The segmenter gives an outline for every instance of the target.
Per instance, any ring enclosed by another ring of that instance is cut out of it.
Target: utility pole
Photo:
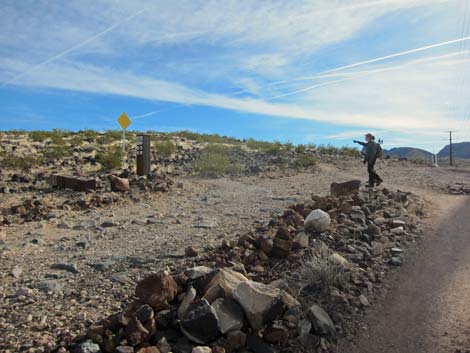
[[[450,146],[449,146],[450,148],[449,153],[450,153],[449,157],[450,161],[450,166],[453,166],[453,152],[452,137],[452,133],[455,131],[449,131],[449,142]]]

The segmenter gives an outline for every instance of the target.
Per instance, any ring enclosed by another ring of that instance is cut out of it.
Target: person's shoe
[[[376,186],[380,186],[383,182],[383,180],[381,179],[379,179],[376,184]]]

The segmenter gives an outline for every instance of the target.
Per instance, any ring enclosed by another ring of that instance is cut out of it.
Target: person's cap
[[[373,139],[375,138],[373,134],[369,133],[365,134],[365,137],[369,137]]]

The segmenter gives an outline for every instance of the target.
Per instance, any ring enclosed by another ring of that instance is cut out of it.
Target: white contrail
[[[146,10],[142,9],[118,22],[114,24],[106,29],[79,43],[67,49],[60,53],[53,56],[46,60],[15,76],[9,80],[2,83],[0,86],[3,87],[15,82],[22,77],[30,73],[35,71],[43,66],[55,61],[75,50],[80,48],[84,46],[98,38],[108,33],[124,23],[129,21],[140,14]]]
[[[406,55],[422,51],[463,41],[470,39],[470,37],[464,37],[454,40],[448,41],[426,46],[381,57],[359,62],[324,71],[316,75],[308,77],[302,77],[291,80],[285,81],[280,81],[270,84],[270,86],[280,83],[285,83],[302,80],[309,79],[314,79],[318,78],[323,77],[327,74],[344,70],[368,64]],[[311,90],[315,88],[324,86],[328,84],[345,81],[349,79],[345,79],[341,80],[337,80],[330,83],[326,83],[313,85],[302,89],[272,97],[269,99],[275,99],[300,93]]]
[[[445,59],[456,56],[460,55],[460,51],[448,54],[442,55],[419,59],[415,60],[411,62],[400,65],[393,66],[372,70],[361,71],[348,74],[351,76],[345,78],[326,82],[309,86],[299,90],[277,95],[267,99],[272,100],[279,98],[296,94],[312,90],[320,87],[327,86],[333,84],[356,79],[369,76],[383,72],[388,71],[394,70],[401,69],[408,66],[419,64],[426,62],[433,61],[441,59]],[[321,77],[328,77],[328,75],[325,75]]]

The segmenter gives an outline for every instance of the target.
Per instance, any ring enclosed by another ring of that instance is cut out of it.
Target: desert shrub
[[[57,145],[64,145],[65,143],[64,136],[68,135],[67,134],[67,132],[63,130],[53,129],[50,134],[51,143]]]
[[[318,152],[322,154],[327,154],[329,155],[338,154],[340,153],[340,149],[336,147],[329,144],[327,145],[321,145],[317,147]]]
[[[345,146],[340,149],[340,153],[345,156],[352,157],[360,157],[360,155],[361,155],[359,150],[355,148]]]
[[[51,131],[31,131],[28,133],[28,137],[32,140],[36,142],[42,142],[48,139],[50,139],[53,144],[59,145],[63,145],[65,144],[64,137],[68,135],[70,133],[66,131],[58,129],[54,129]]]
[[[28,133],[28,137],[32,140],[36,142],[42,142],[49,138],[49,132],[45,131],[31,131],[29,132]]]
[[[299,154],[304,154],[306,150],[306,146],[302,144],[300,144],[295,147],[295,152]]]
[[[20,169],[25,170],[41,164],[43,163],[42,159],[31,155],[27,156],[17,156],[11,153],[4,152],[0,154],[0,165],[3,167]]]
[[[177,136],[196,141],[201,143],[222,144],[240,144],[241,142],[237,139],[231,137],[223,136],[216,134],[202,134],[184,130],[177,132],[169,134],[172,135]]]
[[[156,141],[154,144],[154,148],[157,154],[164,157],[168,157],[176,151],[176,147],[174,143],[171,141]]]
[[[103,134],[98,137],[98,142],[102,144],[110,144],[114,142],[118,141],[122,139],[122,131],[116,130],[110,130],[103,133]],[[130,138],[131,134],[130,133],[126,133],[126,139]]]
[[[294,163],[295,166],[301,168],[306,168],[315,166],[317,164],[317,160],[312,156],[307,154],[300,154],[295,158]]]
[[[276,141],[274,142],[258,141],[253,139],[249,139],[246,144],[248,148],[262,152],[272,155],[276,155],[280,154],[283,150],[283,146],[280,142]]]
[[[113,146],[97,153],[96,157],[96,161],[101,164],[103,170],[107,171],[121,167],[122,161],[122,151],[121,146]]]
[[[196,172],[202,175],[212,176],[216,176],[221,174],[232,173],[236,173],[240,172],[241,168],[238,164],[231,163],[228,155],[230,148],[222,145],[208,144],[201,152],[199,158],[195,161],[194,165]]]
[[[289,151],[293,149],[294,147],[293,142],[292,144],[289,140],[288,142],[284,143],[284,145],[283,145],[285,150]]]
[[[42,153],[45,160],[55,160],[62,159],[71,155],[72,154],[70,148],[65,146],[59,145],[52,145],[54,146],[47,147]]]
[[[89,142],[92,142],[96,140],[98,135],[98,134],[96,131],[88,129],[88,130],[79,131],[77,134],[83,136],[83,140],[85,140]]]
[[[70,138],[69,141],[70,146],[74,147],[75,146],[80,146],[84,141],[84,140],[81,135],[82,134],[76,134]]]
[[[334,253],[323,242],[315,248],[315,254],[305,261],[302,266],[301,271],[302,284],[305,286],[316,286],[321,285],[327,288],[333,286],[343,287],[347,280],[347,273],[344,264],[339,263],[339,261],[334,259]]]

